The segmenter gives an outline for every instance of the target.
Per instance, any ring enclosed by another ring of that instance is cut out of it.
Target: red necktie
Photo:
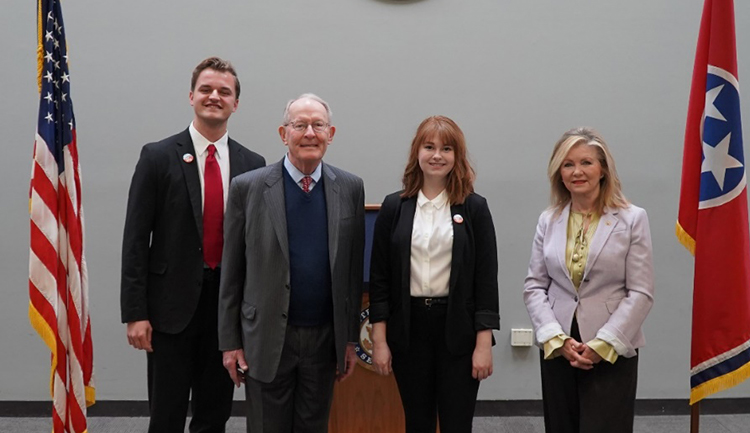
[[[213,143],[208,146],[208,155],[206,159],[204,173],[204,198],[203,221],[203,255],[205,263],[212,269],[216,268],[221,262],[223,243],[223,218],[224,214],[223,201],[223,190],[221,172],[218,162],[215,156],[216,148]]]
[[[304,176],[302,179],[302,188],[305,193],[309,193],[310,189],[310,186],[312,182],[312,178],[309,176]]]

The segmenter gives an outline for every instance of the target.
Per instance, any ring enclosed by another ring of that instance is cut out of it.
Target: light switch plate
[[[511,330],[511,346],[518,347],[528,347],[533,345],[533,329],[513,328]]]

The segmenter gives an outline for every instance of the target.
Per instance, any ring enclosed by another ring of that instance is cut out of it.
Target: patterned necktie
[[[224,214],[223,199],[223,188],[220,168],[215,156],[216,148],[214,144],[208,145],[208,155],[206,159],[204,173],[204,199],[203,222],[203,252],[204,262],[212,269],[216,268],[221,262],[223,243],[223,218]]]
[[[306,175],[302,179],[302,188],[305,193],[309,193],[310,191],[310,186],[312,182],[312,178],[311,177]]]

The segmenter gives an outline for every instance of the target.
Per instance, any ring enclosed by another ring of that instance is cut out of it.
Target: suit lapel
[[[229,178],[231,184],[231,179],[244,172],[243,168],[246,166],[243,155],[240,150],[240,144],[230,138],[229,138],[228,142],[228,146],[230,174]]]
[[[605,208],[592,239],[588,257],[584,273],[584,278],[589,272],[589,271],[595,263],[607,240],[612,232],[618,221],[617,215],[619,211],[615,210],[609,210]]]
[[[276,234],[283,255],[288,266],[289,258],[287,223],[285,208],[284,184],[283,179],[283,159],[275,164],[265,179],[266,189],[264,192],[264,198],[266,206],[269,210],[273,228]]]
[[[466,209],[464,204],[458,204],[450,207],[453,231],[452,257],[449,284],[450,289],[449,294],[454,293],[456,284],[459,276],[459,270],[462,269],[464,256],[464,248],[467,242],[467,236],[466,227],[469,222],[467,216]],[[462,223],[457,223],[458,219]]]
[[[399,219],[394,236],[400,251],[401,256],[400,258],[402,273],[402,287],[407,288],[404,292],[407,300],[410,295],[410,277],[411,255],[411,243],[417,198],[412,197],[403,201],[401,206]],[[404,304],[406,306],[406,311],[408,311],[408,304]]]
[[[175,148],[175,152],[184,176],[194,215],[194,216],[200,239],[203,239],[202,214],[202,194],[200,180],[198,170],[199,159],[198,159],[188,130],[187,129],[178,135]],[[192,159],[188,163],[185,159],[185,155],[191,155]]]
[[[554,228],[552,243],[555,247],[560,267],[568,278],[572,285],[572,281],[566,260],[567,240],[567,229],[570,212],[570,204],[567,204],[562,210],[557,219],[553,222]]]
[[[338,247],[340,214],[340,204],[339,185],[336,181],[336,175],[327,165],[321,162],[322,166],[322,175],[324,178],[323,185],[325,194],[327,213],[328,243],[329,253],[329,258],[332,274],[333,272],[333,267],[336,262],[337,251]]]

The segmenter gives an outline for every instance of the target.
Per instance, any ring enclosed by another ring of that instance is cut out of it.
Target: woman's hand
[[[588,347],[584,344],[577,341],[573,338],[567,338],[564,343],[563,346],[559,349],[562,356],[569,361],[571,366],[577,368],[584,370],[590,370],[593,366],[594,362],[590,359],[583,356],[583,354]],[[593,352],[590,348],[589,350]]]
[[[391,362],[392,360],[391,352],[387,343],[384,341],[379,343],[374,343],[372,360],[375,370],[378,374],[386,376],[390,374],[392,370]]]
[[[478,332],[476,342],[475,349],[472,356],[472,377],[480,381],[489,377],[493,373],[492,354],[491,345],[492,339],[492,333],[491,329],[487,329]]]
[[[598,364],[603,358],[594,350],[590,348],[587,344],[583,344],[584,348],[583,353],[582,351],[581,356],[592,361],[593,364]]]
[[[372,361],[376,372],[381,375],[388,376],[392,371],[392,355],[386,339],[386,322],[377,322],[373,324],[371,338],[373,342]]]

